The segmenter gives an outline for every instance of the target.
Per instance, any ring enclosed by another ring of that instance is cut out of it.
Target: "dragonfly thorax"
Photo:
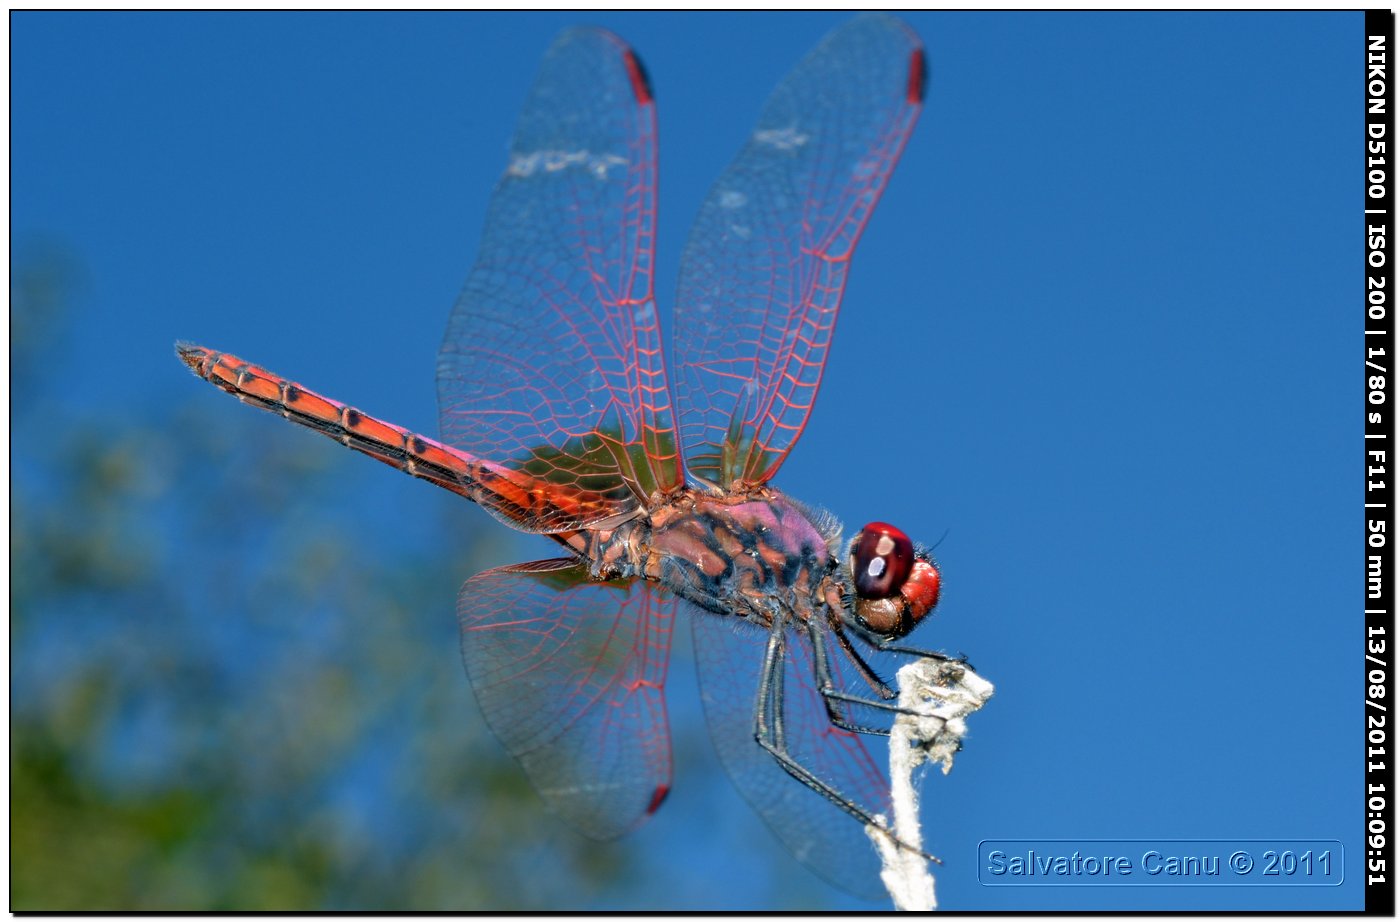
[[[613,532],[595,533],[586,554],[597,576],[640,576],[655,580],[709,612],[738,615],[767,628],[777,619],[805,621],[815,616],[837,620],[876,640],[903,637],[938,603],[939,573],[928,555],[894,527],[875,522],[865,527],[848,546],[842,543],[840,524],[827,514],[809,509],[770,488],[743,494],[713,495],[685,489],[647,516]]]
[[[636,532],[638,571],[706,610],[723,614],[736,614],[767,627],[776,616],[805,620],[816,615],[828,616],[840,609],[843,592],[839,570],[840,527],[829,515],[811,512],[774,490],[764,490],[744,495],[707,495],[688,490],[651,513],[648,528]]]

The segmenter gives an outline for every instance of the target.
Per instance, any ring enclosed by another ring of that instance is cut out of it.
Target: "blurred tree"
[[[475,714],[457,658],[451,599],[462,577],[471,572],[478,537],[468,526],[417,522],[442,534],[407,548],[362,536],[399,527],[357,509],[354,539],[337,520],[336,490],[383,471],[249,412],[194,413],[163,398],[136,409],[71,407],[54,396],[75,261],[50,247],[15,269],[12,287],[13,371],[11,559],[11,910],[516,909],[587,905],[626,880],[629,845],[602,847],[562,831]],[[202,398],[171,355],[171,392]],[[465,551],[448,555],[421,550],[435,545]]]

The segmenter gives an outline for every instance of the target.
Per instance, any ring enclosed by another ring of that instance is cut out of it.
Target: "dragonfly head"
[[[936,606],[940,591],[940,574],[926,551],[916,548],[904,532],[884,522],[871,522],[862,528],[850,545],[848,556],[855,596],[854,615],[858,626],[876,635],[891,639],[905,636]]]

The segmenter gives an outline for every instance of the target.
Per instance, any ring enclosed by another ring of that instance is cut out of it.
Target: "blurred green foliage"
[[[17,262],[12,280],[11,765],[11,910],[516,909],[589,905],[626,877],[630,845],[598,846],[562,830],[476,715],[458,658],[452,602],[459,581],[480,567],[480,516],[415,520],[413,541],[365,538],[401,527],[390,510],[358,509],[348,490],[387,473],[311,437],[229,403],[217,409],[170,353],[170,387],[144,407],[76,406],[56,396],[76,275],[72,260],[50,247]]]

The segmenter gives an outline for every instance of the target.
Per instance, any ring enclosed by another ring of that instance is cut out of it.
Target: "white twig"
[[[883,867],[881,877],[897,910],[928,911],[936,908],[935,883],[924,859],[914,772],[926,762],[939,762],[947,775],[967,729],[965,718],[982,707],[994,692],[994,687],[963,664],[941,660],[922,659],[902,667],[896,675],[899,706],[914,713],[898,714],[890,733],[890,761],[893,825],[886,828],[866,827],[880,855]]]

